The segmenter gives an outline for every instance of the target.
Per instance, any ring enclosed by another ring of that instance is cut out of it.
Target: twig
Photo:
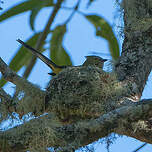
[[[70,11],[74,9],[74,8],[63,6],[61,8],[66,10],[70,10]],[[78,13],[84,16],[87,15],[85,13],[79,10],[76,10],[76,13]]]
[[[74,15],[78,9],[79,5],[81,1],[82,0],[78,0],[78,1],[73,10],[71,14],[65,22],[64,24],[67,24],[71,19]]]
[[[147,143],[145,143],[143,144],[135,150],[132,152],[137,152],[143,148],[143,147],[147,145]]]
[[[54,7],[54,8],[51,14],[45,27],[38,40],[37,41],[35,48],[36,50],[40,50],[41,46],[42,48],[43,43],[47,36],[50,30],[50,28],[57,14],[59,9],[60,9],[61,5],[64,0],[58,0],[55,6]],[[32,56],[32,58],[23,75],[26,79],[27,78],[33,67],[36,61],[36,57],[34,56]]]

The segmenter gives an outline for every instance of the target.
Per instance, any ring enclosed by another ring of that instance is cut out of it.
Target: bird
[[[38,51],[21,40],[19,39],[16,40],[26,48],[29,50],[36,56],[46,64],[51,68],[53,72],[51,73],[47,73],[53,76],[57,75],[58,73],[67,67],[68,66],[61,66],[56,64],[48,58]]]
[[[47,73],[53,76],[60,74],[58,73],[60,72],[64,69],[68,67],[70,67],[65,65],[61,66],[56,64],[48,58],[38,51],[32,47],[30,46],[26,43],[19,39],[16,40],[26,48],[29,50],[36,56],[51,68],[53,72],[51,73]],[[103,68],[103,65],[106,60],[107,62],[107,59],[104,59],[98,56],[91,55],[93,56],[86,56],[86,61],[81,65],[84,66],[95,66],[101,68]]]
[[[90,55],[92,56],[85,56],[86,58],[85,62],[81,65],[84,66],[94,66],[99,68],[103,68],[104,62],[108,61],[106,60],[108,59],[104,59],[98,56]]]

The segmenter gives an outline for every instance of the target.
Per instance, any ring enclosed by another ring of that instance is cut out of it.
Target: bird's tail
[[[58,65],[57,65],[48,58],[35,49],[30,46],[21,40],[19,38],[17,41],[20,43],[29,50],[36,56],[49,66],[52,70],[53,71],[56,69],[54,68],[58,68]]]

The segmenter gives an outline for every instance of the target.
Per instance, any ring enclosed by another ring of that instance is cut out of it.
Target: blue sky
[[[75,15],[68,25],[68,31],[65,37],[64,41],[64,45],[71,57],[74,65],[79,65],[83,63],[86,58],[83,56],[89,55],[93,52],[101,53],[101,56],[105,58],[111,59],[109,54],[107,42],[101,38],[95,37],[95,30],[93,26],[80,14],[76,13]],[[4,22],[0,23],[0,43],[1,47],[0,54],[3,60],[7,63],[12,59],[20,45],[20,44],[15,40],[19,38],[23,40],[27,40],[31,36],[32,32],[29,26],[29,11],[18,16],[13,17]],[[113,0],[96,0],[87,11],[85,7],[87,0],[83,0],[81,5],[80,10],[86,13],[96,13],[102,15],[112,26],[116,22],[121,22],[120,18],[114,19],[114,17],[116,12],[116,8],[115,4]],[[43,89],[45,89],[46,85],[50,78],[47,73],[50,72],[48,67],[38,59],[36,65],[30,75],[29,80],[35,84],[39,85]],[[111,152],[131,152],[143,143],[139,141],[125,136],[123,137],[119,137],[110,148]],[[45,24],[48,18],[50,13],[50,9],[46,8],[48,9],[43,9],[37,17],[35,26],[37,31],[43,30]],[[67,10],[62,10],[57,17],[53,26],[54,28],[57,24],[61,24],[68,16],[71,12]],[[5,2],[0,6],[4,9],[0,12],[2,12],[21,1],[16,0],[10,1],[12,0],[2,0]],[[152,97],[151,92],[151,83],[150,78],[146,86],[143,94],[143,98],[148,98]],[[106,152],[106,144],[96,144],[96,151],[98,152],[103,151],[101,152]],[[14,89],[14,85],[10,83],[6,85],[5,90],[12,94]],[[152,145],[148,145],[141,150],[143,152],[152,152]],[[71,1],[67,0],[67,4],[69,7],[74,5],[77,0]],[[22,75],[24,68],[22,68],[18,74]],[[117,30],[117,26],[114,27],[116,35],[118,35]],[[123,40],[119,39],[120,47]],[[45,52],[45,55],[48,55],[48,52]],[[102,54],[107,54],[106,56]]]

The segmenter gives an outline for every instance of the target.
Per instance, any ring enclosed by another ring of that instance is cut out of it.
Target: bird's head
[[[86,66],[90,65],[95,66],[101,68],[102,68],[105,61],[107,61],[107,59],[104,59],[98,56],[85,56],[86,58],[86,60],[83,65]]]

